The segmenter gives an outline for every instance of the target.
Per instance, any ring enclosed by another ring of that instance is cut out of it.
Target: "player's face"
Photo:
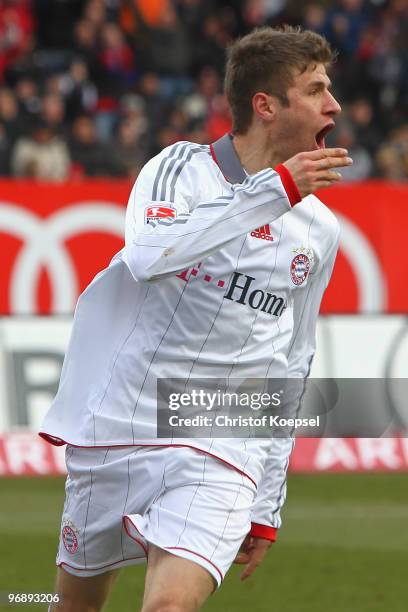
[[[302,151],[309,151],[325,147],[325,136],[335,125],[334,118],[342,109],[329,90],[331,83],[323,63],[315,66],[311,65],[304,73],[295,75],[293,86],[287,92],[289,107],[278,105],[275,128],[278,132],[278,142],[282,143],[281,158],[285,160]]]

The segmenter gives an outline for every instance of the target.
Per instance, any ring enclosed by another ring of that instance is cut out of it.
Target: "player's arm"
[[[235,185],[231,194],[218,197],[208,201],[199,201],[200,166],[188,155],[166,159],[164,152],[144,167],[131,193],[127,212],[126,227],[125,260],[135,279],[149,281],[178,272],[196,263],[224,246],[230,241],[282,216],[305,195],[308,189],[313,190],[322,185],[316,182],[316,177],[327,177],[318,160],[313,161],[313,172],[304,153],[296,156],[275,170],[268,168],[248,177],[241,185]],[[160,206],[164,215],[168,210],[168,217],[148,220],[145,215],[155,206]],[[346,150],[338,149],[336,158],[341,166]],[[295,176],[303,191],[299,190],[291,174]],[[326,165],[329,159],[324,152]]]
[[[161,177],[168,163],[161,167],[160,156],[150,161],[142,171],[131,194],[127,211],[125,259],[134,277],[138,280],[153,280],[178,272],[200,261],[232,240],[282,215],[292,209],[289,197],[277,172],[269,168],[247,178],[242,184],[233,186],[233,192],[207,201],[200,201],[199,186],[203,178],[199,173],[203,166],[195,160],[177,160],[168,177],[177,177],[172,188],[170,180]],[[159,219],[146,219],[147,212],[155,210],[154,206],[160,206],[158,213],[169,216]],[[291,201],[301,201],[298,193]],[[293,184],[290,194],[297,192]],[[159,189],[154,188],[159,183]]]
[[[247,565],[241,575],[241,579],[245,579],[252,574],[263,559],[268,549],[277,537],[277,532],[281,524],[280,512],[286,497],[286,474],[290,456],[295,442],[290,438],[273,438],[271,442],[271,448],[265,466],[264,474],[258,487],[257,494],[252,510],[251,523],[251,529],[243,544],[235,562]]]
[[[247,564],[242,576],[243,580],[250,575],[263,558],[270,544],[276,540],[277,532],[281,525],[281,510],[286,498],[286,478],[290,455],[294,446],[294,441],[290,438],[272,438],[270,452],[266,462],[263,477],[258,487],[257,494],[252,511],[252,526],[237,562]],[[313,277],[307,285],[295,291],[294,304],[294,330],[288,354],[288,378],[297,378],[304,379],[308,376],[315,349],[315,336],[317,319],[322,298],[331,276],[338,248],[339,235],[338,228],[328,249],[328,254],[320,269]]]

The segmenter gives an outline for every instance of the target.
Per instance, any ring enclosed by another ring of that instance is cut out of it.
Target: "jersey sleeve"
[[[296,290],[294,300],[294,329],[291,343],[288,353],[288,378],[306,378],[309,373],[315,349],[316,324],[322,298],[331,276],[337,252],[339,240],[339,227],[328,251],[328,255],[320,270],[306,286]],[[265,465],[263,477],[259,486],[252,512],[252,522],[251,535],[275,541],[277,533],[277,529],[281,526],[281,510],[286,498],[286,478],[290,455],[294,446],[294,440],[290,438],[273,438],[271,442],[271,449]],[[296,401],[300,401],[302,385],[294,385],[299,396]]]
[[[294,300],[294,328],[291,342],[288,351],[288,378],[306,378],[309,374],[310,369],[316,346],[316,326],[321,303],[325,291],[331,277],[338,249],[340,231],[336,220],[336,230],[328,233],[331,239],[327,249],[327,255],[317,271],[308,284],[295,291]]]
[[[294,195],[287,192],[287,177],[269,168],[250,176],[241,184],[234,185],[230,193],[205,201],[200,201],[199,188],[203,166],[196,162],[193,156],[177,159],[166,157],[163,153],[149,161],[138,178],[131,193],[127,210],[124,258],[134,278],[140,281],[152,281],[182,270],[218,250],[235,238],[276,219],[290,210]],[[208,180],[208,171],[204,176]]]

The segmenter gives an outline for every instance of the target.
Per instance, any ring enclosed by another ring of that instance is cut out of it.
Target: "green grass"
[[[204,608],[207,612],[296,612],[408,612],[408,474],[334,474],[329,475],[291,475],[289,479],[289,493],[278,543],[273,546],[266,561],[248,581],[241,583],[238,576],[241,568],[232,568],[223,586],[210,600]],[[54,565],[60,516],[63,500],[63,479],[22,479],[0,479],[0,592],[51,592],[55,573]],[[143,566],[122,569],[106,612],[135,612],[140,609],[144,572]],[[28,610],[45,610],[44,606],[31,605]]]

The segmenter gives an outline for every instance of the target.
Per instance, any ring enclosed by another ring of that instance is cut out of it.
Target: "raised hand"
[[[341,148],[328,148],[326,149],[320,149],[308,152],[302,152],[297,154],[288,160],[283,164],[289,171],[302,197],[302,198],[321,188],[330,186],[341,179],[341,174],[333,170],[333,168],[348,167],[354,162],[348,155],[348,150]]]

